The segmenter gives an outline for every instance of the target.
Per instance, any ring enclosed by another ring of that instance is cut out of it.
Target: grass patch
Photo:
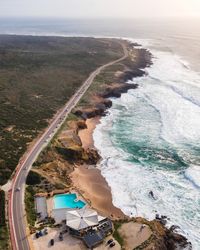
[[[121,227],[123,223],[119,221],[115,222],[114,223],[114,231],[113,236],[118,242],[123,249],[124,241],[122,237],[121,237],[118,231],[120,227]]]

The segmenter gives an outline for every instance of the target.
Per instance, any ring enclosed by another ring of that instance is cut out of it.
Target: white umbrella
[[[71,228],[78,230],[80,230],[88,227],[93,226],[98,224],[98,216],[97,212],[91,209],[85,208],[77,210],[71,210],[66,212],[66,225]]]

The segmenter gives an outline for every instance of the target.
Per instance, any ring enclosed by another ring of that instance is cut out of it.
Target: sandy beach
[[[93,134],[93,132],[96,126],[99,122],[100,121],[100,117],[99,116],[97,117],[91,118],[86,120],[87,129],[86,127],[86,129],[81,129],[78,133],[78,134],[80,138],[82,143],[82,147],[85,149],[92,148],[94,147]]]
[[[86,166],[76,166],[75,170],[71,175],[71,177],[73,184],[80,192],[84,197],[91,205],[95,209],[100,213],[105,216],[109,217],[113,219],[121,219],[125,217],[125,216],[120,209],[115,207],[112,202],[112,197],[111,190],[107,183],[105,179],[101,174],[101,171],[95,167],[84,165]],[[81,140],[84,149],[94,148],[93,132],[97,124],[99,123],[100,117],[94,117],[96,118],[87,119],[86,122],[87,128],[79,131],[79,136]]]
[[[84,197],[91,205],[91,206],[104,216],[109,217],[113,219],[120,219],[124,218],[124,215],[121,210],[115,207],[112,202],[112,197],[110,188],[107,183],[105,179],[101,174],[100,170],[95,168],[88,168],[85,166],[79,166],[75,168],[75,171],[71,174],[72,182],[73,180],[73,185],[79,190]]]

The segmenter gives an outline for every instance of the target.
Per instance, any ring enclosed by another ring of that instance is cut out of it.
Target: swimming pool
[[[86,204],[86,203],[80,200],[77,200],[77,195],[75,194],[58,194],[60,195],[55,195],[54,198],[54,207],[55,209],[64,208],[83,208]]]

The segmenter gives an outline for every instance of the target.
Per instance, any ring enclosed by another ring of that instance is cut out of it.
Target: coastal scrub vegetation
[[[115,221],[114,224],[114,230],[113,237],[117,240],[115,241],[119,241],[118,242],[122,248],[123,250],[124,241],[122,237],[121,236],[118,231],[121,226],[123,223],[124,222],[119,221]]]
[[[8,241],[9,236],[8,235],[8,230],[6,222],[5,213],[5,192],[2,190],[0,190],[0,249],[4,249],[5,250],[9,248]]]
[[[25,207],[27,219],[28,223],[30,227],[31,228],[29,229],[34,228],[37,217],[35,207],[34,198],[35,192],[33,187],[31,186],[27,186],[25,192]]]
[[[114,40],[110,39],[78,38],[46,37],[0,35],[0,138],[0,185],[5,184],[10,177],[16,166],[20,158],[26,150],[30,143],[47,125],[49,121],[59,108],[63,106],[75,92],[89,75],[94,70],[101,65],[118,58],[122,55],[122,49],[120,44]]]
[[[41,182],[41,177],[38,173],[31,171],[30,171],[27,177],[26,182],[27,185],[34,185],[42,183]]]

